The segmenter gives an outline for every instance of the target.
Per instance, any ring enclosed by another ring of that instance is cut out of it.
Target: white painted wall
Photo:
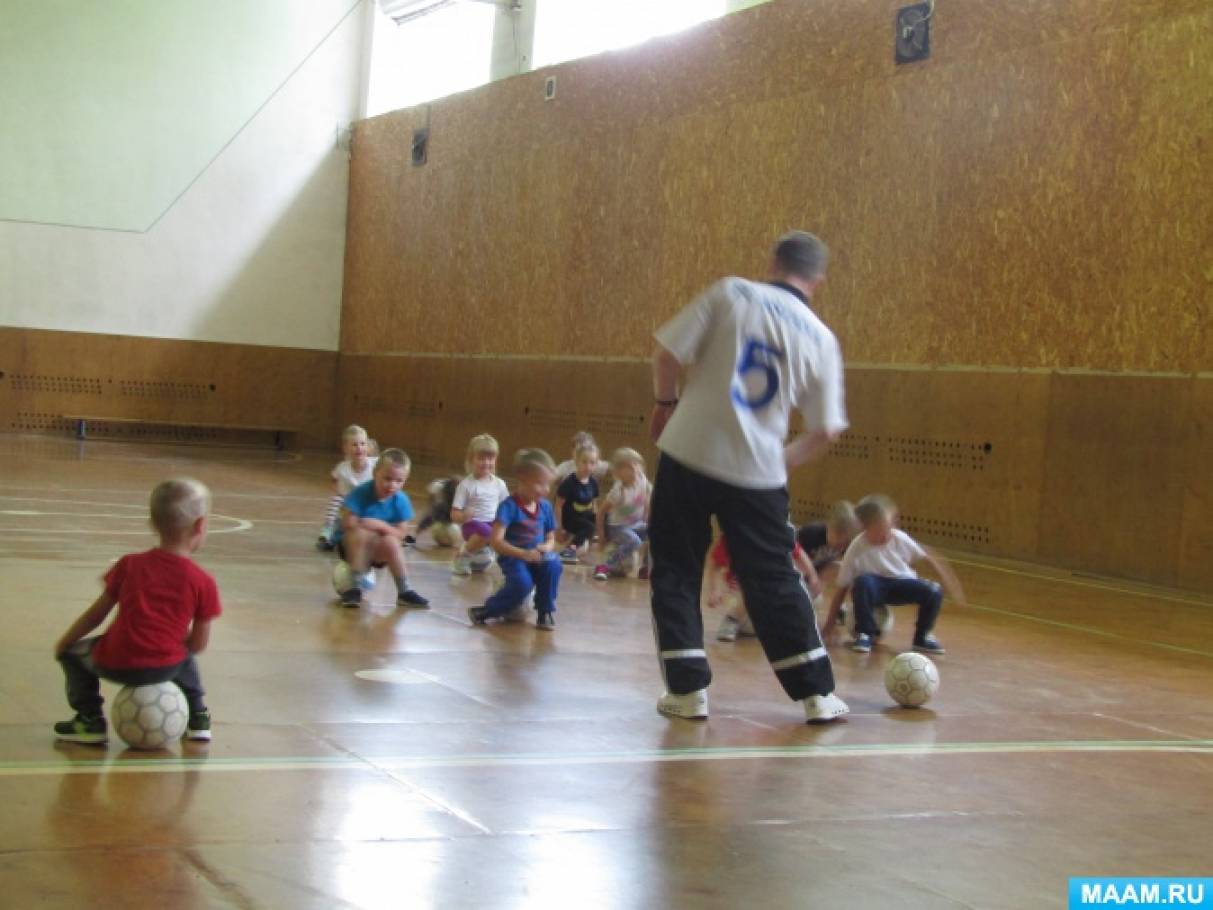
[[[0,147],[0,324],[9,326],[336,350],[338,344],[349,162],[335,142],[336,129],[358,118],[366,0],[209,0],[204,4],[167,0],[116,0],[102,4],[62,0],[5,0],[5,29],[0,44]]]

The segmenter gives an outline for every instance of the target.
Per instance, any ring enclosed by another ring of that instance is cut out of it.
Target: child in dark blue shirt
[[[555,605],[562,566],[554,551],[556,523],[551,504],[547,499],[551,483],[555,475],[555,466],[548,453],[538,449],[523,449],[514,458],[516,493],[499,505],[489,544],[499,555],[498,563],[505,578],[505,585],[482,606],[469,608],[468,615],[474,625],[484,625],[489,619],[502,618],[521,607],[533,588],[537,613],[536,628],[546,631],[554,630]]]

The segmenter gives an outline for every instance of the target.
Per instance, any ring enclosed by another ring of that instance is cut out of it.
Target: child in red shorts
[[[68,703],[77,712],[72,720],[54,724],[58,740],[99,745],[107,741],[107,725],[102,711],[101,678],[132,686],[172,681],[181,689],[190,707],[186,738],[203,741],[211,739],[211,720],[194,656],[207,646],[211,622],[222,613],[215,580],[190,558],[205,542],[210,501],[209,489],[195,480],[181,479],[162,482],[152,492],[150,504],[151,522],[160,539],[158,547],[122,557],[105,576],[105,589],[95,602],[73,623],[55,645],[55,655],[65,672]],[[117,616],[101,636],[84,638],[104,622],[116,605]]]
[[[735,641],[739,636],[753,636],[754,634],[738,582],[731,569],[731,559],[723,533],[710,551],[708,559],[711,575],[708,587],[708,606],[714,608],[721,605],[726,605],[726,612],[716,635],[718,641]],[[797,540],[792,553],[793,563],[804,578],[816,583],[816,576],[812,562]]]

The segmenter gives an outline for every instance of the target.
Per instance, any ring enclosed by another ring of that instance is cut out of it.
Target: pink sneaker
[[[600,564],[596,566],[593,575],[593,579],[601,581],[606,581],[609,576],[609,572],[608,567],[604,564]]]

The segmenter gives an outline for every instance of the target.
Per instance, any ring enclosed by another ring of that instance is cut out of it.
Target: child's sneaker
[[[336,548],[327,532],[322,532],[317,538],[315,545],[316,549],[322,552],[330,552]]]
[[[577,564],[579,561],[579,556],[576,549],[570,546],[562,550],[559,555],[560,561],[565,564]]]
[[[187,728],[182,738],[192,741],[211,741],[211,717],[208,709],[197,712],[190,712]]]
[[[803,700],[803,702],[807,723],[824,723],[832,721],[849,713],[849,708],[845,702],[834,693],[824,695],[811,696]]]
[[[920,637],[915,638],[912,646],[914,651],[937,655],[945,654],[946,650],[933,634],[928,633]]]
[[[363,591],[372,591],[376,587],[377,581],[377,572],[373,569],[369,569],[365,572],[361,573],[352,573],[352,577],[356,585]]]
[[[725,616],[723,619],[717,632],[716,639],[723,642],[733,642],[737,640],[740,628],[740,624],[738,620],[731,616]]]
[[[870,635],[865,633],[857,633],[854,639],[850,644],[851,650],[860,653],[869,653],[872,649],[872,639]]]
[[[609,577],[609,570],[606,564],[600,564],[596,566],[593,575],[593,579],[601,581],[606,581]]]
[[[398,607],[424,608],[429,608],[429,600],[418,592],[411,588],[399,594],[396,602]]]
[[[61,741],[95,745],[105,744],[107,740],[107,723],[103,716],[87,718],[77,712],[72,720],[56,723],[54,729],[56,738]]]
[[[470,558],[465,554],[461,554],[456,556],[452,562],[451,567],[452,574],[458,576],[470,576],[472,573],[470,562]]]
[[[660,697],[657,703],[657,711],[667,717],[697,720],[707,719],[708,715],[707,689],[702,689],[691,693],[679,695],[666,692]]]
[[[554,614],[550,612],[538,614],[535,625],[536,628],[542,631],[554,631],[555,625]]]
[[[467,609],[468,617],[473,625],[485,625],[487,622],[487,608],[483,606],[474,606]]]
[[[355,587],[342,593],[340,598],[341,606],[348,608],[360,608],[362,604],[363,594],[361,588]]]

